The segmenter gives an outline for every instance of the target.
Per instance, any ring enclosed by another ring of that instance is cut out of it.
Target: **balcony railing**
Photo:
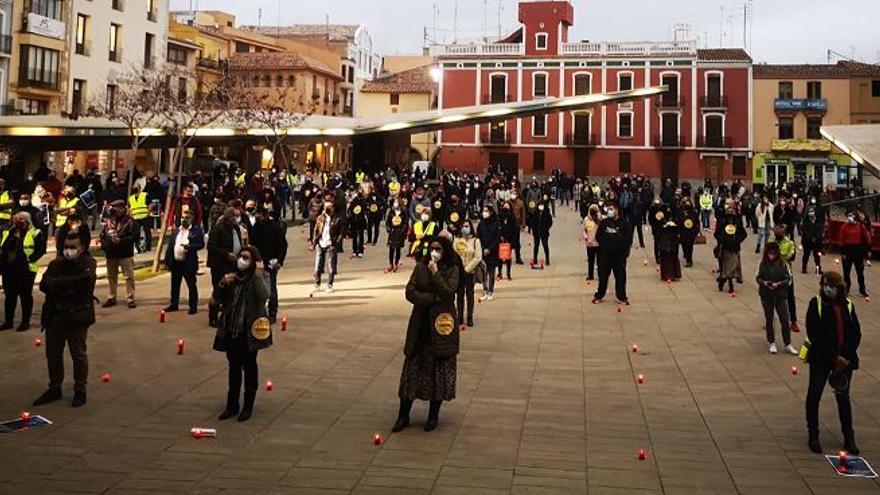
[[[671,55],[680,54],[692,55],[696,53],[697,46],[696,41],[661,41],[659,42],[586,42],[564,43],[561,48],[561,53],[567,55],[619,56]]]
[[[684,98],[677,95],[668,95],[664,94],[657,97],[655,101],[657,107],[661,109],[680,109],[684,107]]]
[[[655,135],[653,141],[654,146],[660,148],[683,148],[687,146],[687,141],[683,135]]]
[[[565,145],[571,147],[595,147],[597,144],[596,134],[585,134],[575,133],[573,134],[567,134],[565,137]]]
[[[823,113],[827,111],[828,106],[827,99],[823,98],[809,98],[805,99],[785,98],[777,98],[774,102],[774,108],[776,112],[786,113],[807,112],[819,112]]]
[[[431,46],[429,50],[432,56],[471,56],[494,55],[514,55],[522,53],[524,46],[520,43],[485,43],[481,44],[465,44],[435,45]]]
[[[507,146],[511,144],[511,134],[509,131],[501,132],[495,132],[483,133],[481,136],[481,143],[488,146]]]
[[[727,95],[707,95],[700,98],[700,107],[706,109],[726,109],[728,106]]]
[[[0,54],[12,55],[12,35],[0,35]]]
[[[697,145],[700,148],[732,148],[732,139],[728,136],[698,136]]]
[[[59,85],[60,73],[56,72],[47,72],[43,74],[46,80],[31,80],[24,77],[19,77],[19,86],[33,88],[37,88],[51,90],[58,90],[60,86]]]
[[[511,95],[487,95],[483,94],[481,98],[481,104],[485,105],[515,102],[515,96]]]

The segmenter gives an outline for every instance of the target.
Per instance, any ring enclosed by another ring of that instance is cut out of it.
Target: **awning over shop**
[[[876,177],[880,178],[880,124],[865,124],[861,125],[823,126],[820,133],[844,153],[848,155],[857,163]]]

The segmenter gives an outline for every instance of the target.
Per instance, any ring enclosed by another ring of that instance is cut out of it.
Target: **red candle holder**
[[[376,446],[382,445],[383,441],[383,439],[381,435],[377,433],[373,435],[373,444]]]
[[[638,374],[637,377],[637,381],[639,384],[643,384],[645,378],[643,374]]]
[[[840,451],[838,455],[839,459],[839,465],[842,466],[846,466],[848,462],[848,453],[845,451]]]
[[[638,353],[639,349],[638,345],[636,344],[632,344],[631,348],[633,353]]]
[[[274,383],[270,380],[266,382],[265,387],[267,392],[269,392],[273,391],[274,387]]]
[[[167,314],[165,310],[161,310],[159,316],[159,321],[160,323],[164,323],[166,320],[166,318]]]
[[[647,451],[644,449],[639,449],[637,455],[638,459],[644,461],[642,460],[646,460],[647,456]]]
[[[622,313],[622,307],[620,306],[617,307],[617,312],[620,313]]]
[[[179,338],[177,342],[177,346],[178,350],[177,353],[178,355],[182,355],[184,354],[185,346],[185,341],[183,338]]]
[[[281,331],[284,332],[287,330],[287,322],[288,320],[286,316],[283,316],[281,322]]]
[[[797,366],[793,365],[791,368],[791,371],[792,375],[797,375],[799,374],[799,370]]]
[[[40,338],[38,337],[34,339],[34,343],[33,341],[35,347],[41,347],[43,343],[43,340]]]
[[[105,373],[101,375],[101,381],[105,383],[109,382],[111,378],[111,376],[109,373]]]
[[[29,420],[31,416],[30,412],[26,411],[22,411],[19,416],[21,420],[26,421],[28,421]]]

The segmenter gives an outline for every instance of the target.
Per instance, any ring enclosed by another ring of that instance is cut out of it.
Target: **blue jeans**
[[[334,245],[327,248],[321,248],[319,245],[316,249],[315,276],[315,285],[321,285],[321,278],[324,271],[325,263],[329,265],[328,268],[329,278],[328,283],[328,287],[332,287],[335,279],[337,266],[337,252]]]
[[[701,210],[701,216],[703,229],[709,230],[710,226],[710,222],[711,210]]]
[[[757,229],[756,246],[756,252],[767,246],[766,245],[768,240],[769,230],[767,227],[760,227]]]

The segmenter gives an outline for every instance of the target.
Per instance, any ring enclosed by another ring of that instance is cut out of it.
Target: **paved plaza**
[[[552,265],[541,271],[515,266],[513,282],[499,282],[496,300],[478,305],[475,328],[462,334],[457,400],[444,406],[437,431],[421,431],[427,404],[415,405],[412,427],[397,435],[388,433],[398,411],[397,389],[410,304],[403,299],[411,261],[398,274],[383,274],[387,256],[384,240],[359,260],[342,260],[335,294],[311,294],[312,253],[305,251],[304,229],[291,227],[288,264],[278,277],[282,311],[289,319],[287,332],[275,332],[275,346],[259,354],[261,381],[272,380],[275,390],[259,392],[253,418],[247,423],[216,421],[226,402],[226,357],[210,349],[215,331],[207,326],[207,314],[169,313],[167,323],[158,323],[159,310],[167,303],[168,275],[138,284],[138,309],[101,309],[89,337],[90,370],[89,403],[80,410],[70,409],[71,379],[69,357],[65,400],[40,409],[29,406],[47,385],[44,349],[33,346],[37,332],[0,334],[0,413],[11,420],[25,409],[53,420],[53,426],[0,436],[0,493],[101,493],[480,494],[856,494],[880,492],[877,481],[838,477],[825,459],[807,451],[803,407],[808,371],[794,356],[767,354],[760,303],[752,280],[757,261],[751,236],[744,246],[745,283],[734,297],[716,290],[710,246],[697,246],[696,263],[677,284],[663,284],[645,250],[634,250],[629,263],[629,307],[589,303],[595,286],[586,284],[578,219],[572,210],[560,206],[551,242]],[[866,458],[880,466],[880,345],[880,302],[855,301],[864,332],[853,390],[856,436]],[[822,441],[827,453],[836,453],[841,443],[834,396],[827,389],[822,405]],[[800,321],[818,286],[816,276],[796,274]],[[195,440],[188,433],[193,426],[218,428],[218,438]],[[876,268],[868,268],[869,290],[880,293]],[[199,278],[204,307],[211,281],[205,276]],[[177,339],[185,338],[185,355],[177,355]],[[372,444],[376,432],[384,437],[383,445]],[[647,460],[637,459],[639,448],[647,450]],[[805,337],[794,333],[795,347]]]

